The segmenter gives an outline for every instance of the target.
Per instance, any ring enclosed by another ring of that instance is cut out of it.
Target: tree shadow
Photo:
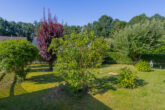
[[[147,82],[142,79],[136,79],[136,87],[142,87],[148,84]]]
[[[103,64],[101,68],[105,68],[110,67],[114,64]]]
[[[0,105],[0,109],[3,110],[112,110],[111,108],[107,106],[102,102],[98,100],[91,95],[88,94],[83,96],[82,98],[76,98],[69,96],[68,95],[68,94],[60,91],[58,92],[58,96],[52,96],[52,94],[56,94],[56,90],[58,87],[54,88],[44,90],[31,93],[27,93],[22,95],[12,96],[14,97],[1,98]]]
[[[30,66],[31,68],[30,72],[52,72],[52,70],[50,70],[48,65],[46,64],[43,64],[39,65],[32,65]]]
[[[48,66],[48,64],[42,64],[38,65],[31,65],[31,68],[47,68]]]
[[[118,80],[118,75],[113,75],[115,76],[108,76],[101,78],[97,78],[94,82],[94,88],[98,89],[97,90],[94,94],[99,94],[97,93],[102,94],[106,92],[106,91],[111,90],[116,91],[118,87],[120,87]],[[142,79],[136,79],[136,88],[141,87],[142,87],[148,84],[147,82]]]
[[[37,68],[33,68],[29,71],[32,72],[54,72],[48,68],[38,68],[40,69]]]
[[[36,83],[37,84],[44,84],[57,82],[61,82],[62,80],[62,78],[58,76],[56,76],[56,75],[52,73],[53,74],[46,74],[37,76],[33,76],[30,78],[26,79],[26,81],[31,81]]]
[[[117,77],[115,76],[111,76],[109,77],[97,78],[95,79],[93,88],[97,89],[97,91],[93,94],[102,94],[109,90],[115,90],[113,91],[117,90],[115,86],[116,83],[117,85]]]

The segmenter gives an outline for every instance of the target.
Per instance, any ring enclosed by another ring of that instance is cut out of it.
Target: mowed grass
[[[80,98],[73,97],[66,93],[62,93],[61,91],[57,91],[58,86],[62,80],[59,76],[52,72],[48,72],[44,71],[47,67],[47,65],[32,65],[32,71],[27,75],[27,80],[22,83],[18,83],[15,88],[15,96],[9,98],[9,93],[10,85],[12,81],[12,74],[5,77],[0,83],[0,110],[165,110],[165,69],[155,69],[151,72],[138,72],[133,66],[129,65],[124,65],[116,64],[114,65],[105,65],[101,68],[97,70],[100,72],[96,75],[99,80],[105,82],[105,86],[104,90],[94,95],[88,94]],[[114,72],[119,72],[122,67],[129,67],[133,71],[137,73],[139,84],[138,88],[132,89],[125,89],[118,86],[118,84],[115,84],[116,76],[107,73]]]

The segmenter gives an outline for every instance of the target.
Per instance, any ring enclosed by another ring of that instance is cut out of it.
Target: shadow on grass
[[[102,94],[109,90],[114,90],[115,92],[116,89],[115,84],[117,84],[117,77],[113,76],[109,77],[97,78],[94,82],[94,88],[98,89],[96,90],[98,91],[94,94]]]
[[[37,64],[39,65],[31,65],[31,68],[44,68],[48,67],[48,64],[39,64],[41,65]]]
[[[148,84],[147,82],[142,79],[137,79],[136,82],[136,87],[142,87]]]
[[[46,64],[42,64],[40,65],[31,65],[31,69],[30,72],[52,72],[52,70],[50,70],[48,65]]]
[[[111,76],[107,77],[107,76],[102,78],[96,79],[94,83],[95,83],[95,87],[93,88],[96,88],[98,91],[94,94],[100,93],[98,94],[102,94],[109,90],[115,90],[113,91],[117,90],[118,87],[120,87],[118,80],[118,76],[116,74],[115,76]],[[136,88],[141,87],[142,87],[148,84],[147,82],[142,79],[136,79]]]
[[[54,72],[48,68],[39,68],[41,69],[34,68],[36,69],[33,68],[29,71],[32,72]]]
[[[62,78],[58,76],[56,76],[56,75],[52,73],[53,74],[48,74],[36,76],[32,76],[31,78],[26,79],[26,81],[31,81],[36,83],[37,84],[44,84],[57,82],[61,82],[62,80]]]
[[[56,88],[53,88],[44,90],[31,93],[24,94],[11,97],[3,98],[0,99],[0,109],[3,110],[112,110],[112,109],[92,96],[87,94],[88,95],[85,95],[81,98],[75,98],[67,95],[69,94],[62,92],[58,91],[58,96],[53,96],[50,94],[55,94],[57,86]]]

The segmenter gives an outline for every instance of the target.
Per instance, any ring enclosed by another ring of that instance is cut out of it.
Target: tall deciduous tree
[[[134,16],[129,22],[130,25],[133,25],[139,23],[143,23],[147,20],[150,19],[144,14],[139,14],[141,15]]]
[[[120,52],[128,56],[134,60],[134,61],[139,59],[142,54],[146,54],[150,52],[153,49],[160,46],[161,44],[160,38],[162,37],[164,29],[164,22],[160,21],[153,20],[151,21],[147,20],[149,21],[144,22],[143,24],[139,23],[135,24],[131,26],[127,26],[122,30],[121,30],[114,35],[114,45],[117,49]]]
[[[53,64],[56,59],[56,55],[54,55],[52,54],[52,50],[48,50],[49,46],[50,45],[53,38],[58,38],[63,37],[63,32],[64,30],[62,25],[58,23],[56,17],[52,18],[50,12],[48,12],[48,19],[45,18],[45,13],[44,16],[43,20],[41,20],[41,27],[38,34],[37,41],[40,52],[40,54],[49,64],[50,70],[54,69],[53,68]]]
[[[99,20],[94,22],[93,25],[93,29],[95,33],[95,35],[101,37],[99,36],[106,37],[110,37],[110,29],[112,28],[113,18],[110,17],[106,15],[104,15],[100,17]]]
[[[116,32],[118,32],[122,29],[126,27],[127,23],[128,22],[121,21],[117,19],[115,21],[114,19],[113,25],[111,29],[111,33],[112,35]]]

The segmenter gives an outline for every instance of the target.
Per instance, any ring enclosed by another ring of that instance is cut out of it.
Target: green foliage
[[[144,61],[140,60],[142,61],[139,61],[136,65],[137,70],[143,72],[147,72],[151,71],[151,67],[148,62]]]
[[[105,56],[104,56],[107,49],[108,44],[107,41],[100,37],[101,38],[96,38],[93,33],[87,34],[88,33],[78,34],[73,32],[71,35],[72,36],[65,36],[64,40],[62,39],[54,39],[51,44],[49,48],[53,50],[54,54],[57,54],[57,61],[55,66],[54,69],[55,72],[60,73],[60,75],[62,75],[65,81],[70,87],[74,92],[79,91],[89,86],[89,84],[94,78],[93,72],[94,73],[95,72],[93,68],[98,67],[100,67],[102,63]]]
[[[83,29],[83,27],[78,25],[77,26],[75,25],[70,26],[66,24],[64,26],[64,35],[70,35],[72,31],[75,31],[75,33],[81,33]]]
[[[165,54],[165,45],[161,45],[161,46],[155,49],[153,53],[161,54]]]
[[[133,25],[139,23],[145,23],[147,19],[148,20],[149,19],[145,14],[141,14],[137,16],[135,16],[129,21],[129,25]]]
[[[93,25],[93,29],[95,33],[96,36],[103,37],[110,37],[111,33],[111,30],[110,30],[112,26],[113,20],[114,19],[106,15],[104,15],[100,17],[99,20],[94,22]]]
[[[35,27],[32,23],[28,23],[18,22],[19,23],[12,21],[10,22],[0,17],[0,36],[13,36],[24,37],[28,37],[26,38],[30,41],[32,41],[33,38],[31,37],[35,37],[33,36]]]
[[[160,20],[164,21],[165,19],[165,17],[160,15],[157,13],[150,18],[151,19]]]
[[[135,88],[136,86],[136,77],[135,73],[133,73],[130,69],[126,68],[122,68],[124,69],[121,69],[118,79],[119,84],[123,87],[126,88]]]
[[[122,31],[121,29],[118,33],[115,33],[114,38],[114,45],[117,50],[122,53],[131,58],[135,61],[139,59],[142,54],[150,53],[153,49],[161,45],[161,41],[160,40],[162,36],[164,29],[164,25],[163,27],[164,22],[160,21],[153,20],[151,21],[146,21],[146,22],[142,24],[141,23],[133,24],[135,25],[125,27]]]
[[[121,21],[119,20],[115,20],[113,23],[113,25],[111,29],[111,33],[112,35],[116,32],[118,32],[122,29],[126,27],[127,23],[128,22]]]
[[[24,79],[25,78],[28,71],[29,71],[29,67],[28,66],[31,62],[35,60],[38,54],[38,50],[36,46],[35,46],[30,42],[25,40],[19,39],[14,39],[10,40],[4,41],[0,43],[0,68],[1,72],[8,73],[14,73]]]

